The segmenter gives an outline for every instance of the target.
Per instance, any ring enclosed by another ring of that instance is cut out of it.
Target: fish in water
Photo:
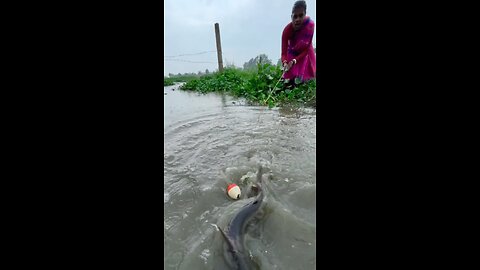
[[[255,200],[242,207],[240,210],[231,221],[228,226],[228,230],[225,232],[215,224],[214,226],[219,229],[226,241],[233,258],[233,262],[237,269],[242,270],[252,269],[252,262],[244,247],[244,240],[243,236],[247,222],[257,213],[262,203],[264,196],[264,192],[260,186],[258,191],[259,193],[255,199]],[[257,175],[257,184],[261,185],[262,177],[262,168],[260,165]]]

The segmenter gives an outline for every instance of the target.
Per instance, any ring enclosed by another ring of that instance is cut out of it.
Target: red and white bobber
[[[227,193],[230,198],[235,199],[235,200],[240,198],[241,194],[241,191],[237,184],[231,183],[233,184],[229,184],[227,188]]]

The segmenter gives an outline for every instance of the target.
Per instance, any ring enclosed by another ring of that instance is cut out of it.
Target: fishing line
[[[271,89],[269,94],[266,100],[265,99],[265,103],[266,103],[275,89],[279,82],[280,82],[286,71],[284,70],[282,74],[277,82],[273,88]]]
[[[280,82],[287,70],[286,71],[284,67],[283,70],[282,74],[279,79],[275,85],[270,91],[268,96],[266,100],[264,101],[265,103],[266,104],[268,100],[278,84]],[[257,127],[258,127],[260,120],[260,116],[263,115],[266,109],[265,107],[262,111],[262,113],[260,113],[258,118],[257,121]]]

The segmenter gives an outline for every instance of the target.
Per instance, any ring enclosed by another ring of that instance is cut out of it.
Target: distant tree
[[[264,54],[262,54],[258,56],[258,60],[257,63],[262,64],[272,64],[272,62],[269,58],[268,60],[268,56]]]
[[[178,73],[177,76],[182,76],[181,73]]]
[[[208,69],[206,69],[205,72],[205,74],[209,74],[210,73]]]
[[[244,71],[245,70],[249,70],[254,69],[256,68],[256,64],[254,58],[251,59],[247,62],[243,64]]]
[[[231,62],[227,59],[225,58],[224,64],[225,62],[225,68],[231,68],[236,69],[236,68],[233,61]]]
[[[172,73],[169,73],[168,75],[170,78],[176,76]]]
[[[266,54],[261,54],[251,59],[243,65],[244,70],[251,70],[256,69],[258,64],[272,64],[272,62],[268,57]]]
[[[277,65],[278,66],[280,66],[281,68],[282,64],[281,57],[279,60],[278,58]]]

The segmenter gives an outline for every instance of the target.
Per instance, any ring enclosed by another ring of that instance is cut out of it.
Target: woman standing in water
[[[285,72],[283,78],[290,81],[294,86],[296,77],[297,78],[304,82],[315,77],[316,69],[316,57],[312,42],[314,31],[314,23],[310,17],[306,16],[306,1],[296,1],[292,9],[291,21],[284,29],[282,35],[282,46],[281,59]]]

